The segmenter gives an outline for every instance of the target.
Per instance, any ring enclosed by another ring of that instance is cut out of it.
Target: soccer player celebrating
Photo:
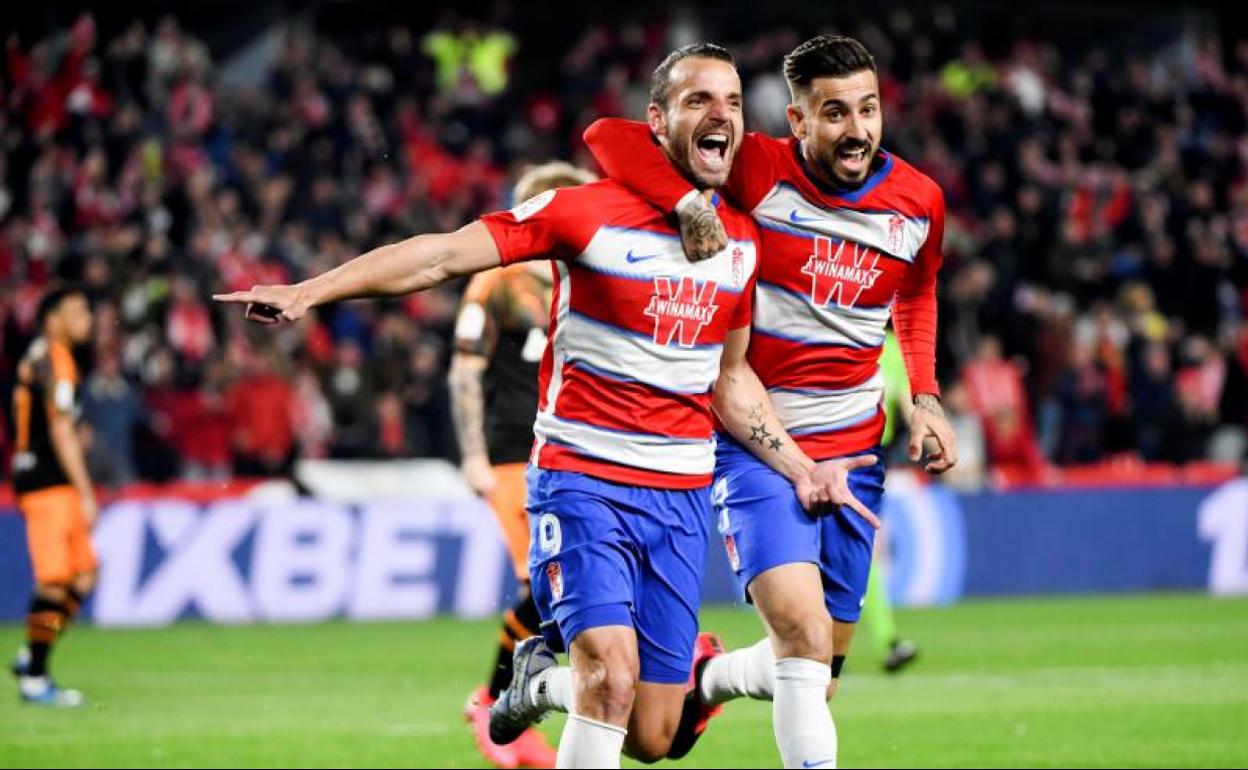
[[[533,421],[538,401],[538,366],[547,345],[546,329],[550,314],[552,269],[548,262],[532,262],[477,274],[470,280],[462,300],[454,333],[456,349],[451,362],[449,377],[453,411],[465,478],[474,491],[489,501],[502,530],[520,589],[519,601],[504,614],[496,660],[489,683],[478,688],[469,699],[466,715],[474,729],[479,751],[500,768],[554,766],[555,752],[535,728],[528,729],[508,747],[495,744],[488,735],[489,707],[512,680],[513,653],[517,642],[538,634],[539,616],[529,588],[528,558],[529,528],[526,510],[525,468],[533,441]],[[515,201],[519,204],[549,190],[593,182],[593,174],[568,164],[557,162],[538,166],[523,174],[515,186]]]
[[[547,191],[504,213],[490,214],[452,234],[423,235],[382,247],[298,285],[264,286],[217,297],[222,302],[248,303],[247,317],[264,324],[298,320],[317,305],[358,297],[402,295],[503,264],[554,259],[555,283],[549,341],[541,362],[535,440],[527,483],[531,539],[529,569],[544,636],[570,647],[571,669],[558,666],[540,636],[516,645],[513,682],[491,709],[491,739],[507,745],[550,708],[570,711],[556,757],[559,767],[618,767],[622,749],[643,760],[666,756],[684,708],[694,648],[711,505],[709,487],[715,462],[711,400],[728,430],[743,439],[754,431],[771,439],[757,452],[799,489],[800,499],[813,506],[845,501],[844,477],[855,461],[841,460],[816,467],[784,432],[760,382],[745,362],[759,235],[752,221],[711,194],[728,176],[742,133],[740,81],[728,51],[705,43],[673,51],[654,73],[648,118],[677,174],[699,188],[722,217],[726,245],[703,261],[686,260],[678,232],[659,211],[614,181]]]
[[[787,430],[815,460],[876,455],[884,422],[878,360],[890,315],[902,350],[914,400],[909,455],[916,462],[926,448],[928,472],[941,473],[957,462],[953,432],[941,409],[934,371],[936,322],[935,281],[940,262],[945,211],[942,192],[932,180],[881,147],[882,115],[875,61],[859,42],[845,37],[820,36],[803,43],[786,57],[784,66],[793,99],[787,109],[792,136],[782,141],[759,134],[746,135],[723,193],[758,222],[764,249],[757,290],[749,361],[763,382]],[[766,624],[769,637],[753,647],[718,656],[699,667],[697,693],[707,705],[743,696],[774,699],[773,722],[785,767],[831,766],[836,756],[836,729],[823,699],[833,694],[867,586],[874,532],[848,505],[822,516],[808,514],[794,497],[792,486],[745,450],[770,438],[760,431],[743,443],[726,437],[718,447],[714,493],[720,528],[732,567]],[[662,209],[679,213],[691,258],[716,250],[725,240],[715,213],[664,160],[647,125],[605,119],[590,127],[585,139],[608,174]],[[883,488],[884,466],[872,464],[851,471],[852,504],[878,510]]]
[[[21,700],[33,704],[64,707],[80,706],[84,700],[80,691],[59,687],[48,673],[51,650],[95,585],[97,565],[89,534],[97,518],[98,507],[77,432],[79,377],[71,349],[90,340],[93,317],[84,292],[72,286],[56,286],[46,292],[37,309],[41,335],[32,342],[18,366],[12,404],[16,439],[12,465],[12,479],[18,507],[25,520],[35,586],[27,620],[27,644],[19,650],[11,668],[18,681]]]

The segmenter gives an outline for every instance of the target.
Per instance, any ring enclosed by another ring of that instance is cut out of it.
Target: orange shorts
[[[525,477],[527,463],[511,463],[493,466],[496,484],[488,499],[502,530],[517,579],[524,581],[529,580],[528,557],[530,531],[526,505],[527,492]]]
[[[62,485],[18,495],[17,504],[25,519],[29,552],[36,584],[69,584],[79,574],[97,569],[97,561],[78,493],[72,486]]]

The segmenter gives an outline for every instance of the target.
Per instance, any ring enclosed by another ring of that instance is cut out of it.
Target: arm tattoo
[[[486,453],[486,444],[484,434],[484,399],[480,373],[469,364],[452,365],[450,375],[452,411],[454,425],[459,442],[461,456],[466,457]]]
[[[750,440],[757,443],[762,447],[768,447],[777,452],[784,443],[766,428],[765,421],[765,411],[763,405],[759,403],[750,408],[748,425],[751,431]]]
[[[924,393],[915,397],[914,404],[916,409],[920,409],[933,415],[944,418],[944,413],[943,408],[939,400],[935,395]]]
[[[718,239],[727,240],[723,225],[714,208],[706,200],[699,196],[691,203],[686,216],[681,217],[682,236],[687,244],[690,240],[700,248],[705,248],[706,244],[713,240]]]

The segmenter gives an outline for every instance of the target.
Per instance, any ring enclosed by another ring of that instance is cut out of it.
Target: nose
[[[727,122],[729,119],[729,105],[726,99],[716,99],[711,102],[707,112],[708,118],[722,122]]]
[[[850,138],[856,139],[865,142],[867,139],[867,135],[865,123],[854,113],[850,113],[845,120],[845,135]]]

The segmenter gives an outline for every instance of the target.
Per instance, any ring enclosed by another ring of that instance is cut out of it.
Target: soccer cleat
[[[510,746],[514,751],[520,767],[529,768],[555,768],[557,751],[547,743],[547,739],[536,727],[529,727]]]
[[[899,639],[894,641],[890,646],[890,651],[884,663],[884,670],[889,673],[896,673],[913,661],[918,656],[918,648],[914,643],[908,640]]]
[[[464,714],[466,720],[472,728],[478,749],[484,758],[494,766],[506,770],[512,770],[520,765],[519,758],[514,746],[499,746],[489,739],[489,710],[494,700],[489,694],[487,686],[482,685],[470,695],[465,705]]]
[[[529,692],[531,679],[543,671],[557,665],[557,660],[539,635],[520,641],[516,646],[513,658],[514,673],[510,686],[500,694],[499,699],[489,708],[489,738],[497,745],[507,745],[517,740],[525,730],[542,719],[546,715],[534,702]]]
[[[72,708],[84,705],[85,699],[79,690],[58,687],[49,677],[34,677],[24,676],[19,679],[19,693],[22,701],[28,704],[60,708]]]
[[[667,759],[679,759],[686,756],[706,730],[710,719],[719,714],[723,709],[723,704],[709,705],[702,702],[699,695],[699,689],[701,674],[707,662],[714,657],[724,653],[722,641],[714,634],[705,632],[698,635],[695,645],[693,662],[686,688],[685,701],[678,726],[675,732],[667,755]]]

